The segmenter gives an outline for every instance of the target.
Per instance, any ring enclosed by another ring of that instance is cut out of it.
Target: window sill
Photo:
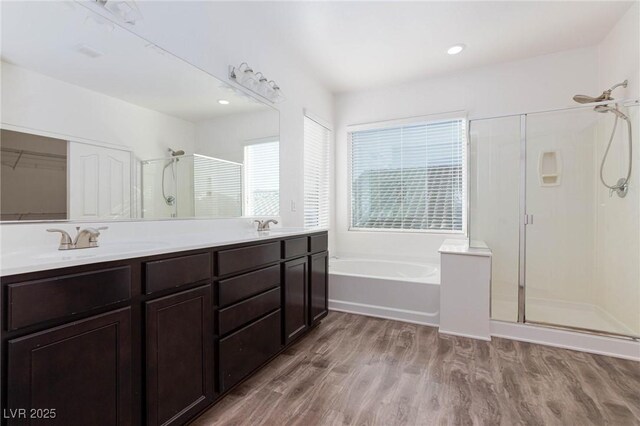
[[[387,233],[410,234],[443,235],[456,235],[465,236],[467,231],[461,230],[427,230],[405,229],[397,229],[375,228],[352,228],[348,228],[348,232],[373,233]]]

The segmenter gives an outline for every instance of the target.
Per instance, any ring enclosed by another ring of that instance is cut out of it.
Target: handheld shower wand
[[[171,157],[164,166],[162,172],[162,194],[166,204],[169,206],[173,206],[176,202],[176,196],[172,195],[167,195],[165,189],[165,175],[166,169],[170,166],[172,166],[172,174],[174,187],[176,183],[176,175],[175,166],[179,159],[174,157],[182,156],[186,154],[184,150],[173,150],[172,148],[168,148],[168,152],[170,153]]]
[[[618,104],[612,107],[607,104],[594,106],[594,111],[602,113],[612,112],[615,116],[614,123],[610,138],[601,162],[600,169],[600,179],[603,185],[609,189],[611,196],[614,192],[621,198],[625,197],[627,193],[632,170],[632,126],[631,121],[628,116],[618,109]],[[604,166],[615,135],[619,118],[626,121],[628,129],[628,156],[629,154],[627,173],[625,177],[621,177],[615,184],[609,185],[605,180],[603,174]],[[584,104],[614,100],[611,96],[612,91],[618,87],[622,87],[626,88],[628,84],[628,80],[624,80],[623,82],[613,85],[610,89],[606,90],[598,97],[592,97],[585,95],[576,95],[573,97],[574,101]]]

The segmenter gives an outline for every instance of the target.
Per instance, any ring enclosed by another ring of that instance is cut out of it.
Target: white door
[[[75,142],[69,142],[68,168],[69,178],[69,219],[100,219],[131,218],[131,152],[107,147]]]

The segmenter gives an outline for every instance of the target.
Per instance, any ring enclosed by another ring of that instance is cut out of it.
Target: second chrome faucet
[[[59,232],[61,235],[59,250],[65,250],[80,249],[98,247],[98,238],[100,235],[100,231],[108,229],[108,227],[103,227],[94,228],[88,227],[80,231],[80,227],[76,227],[77,234],[73,240],[65,230],[59,229],[47,229],[48,232]]]
[[[270,226],[269,228],[270,223],[277,224],[278,224],[278,221],[273,219],[269,219],[267,220],[253,220],[255,221],[253,222],[258,224],[257,229],[257,231],[266,231],[270,230]]]

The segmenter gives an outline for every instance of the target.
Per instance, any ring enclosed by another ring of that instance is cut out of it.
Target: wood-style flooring
[[[436,328],[336,312],[331,312],[316,329],[274,360],[251,379],[241,385],[195,421],[198,425],[442,425],[640,425],[640,363],[585,353],[502,339],[487,342],[465,338],[439,335]]]

